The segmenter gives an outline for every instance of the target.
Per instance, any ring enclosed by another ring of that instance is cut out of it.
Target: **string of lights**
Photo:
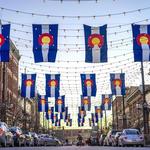
[[[131,24],[136,24],[150,21],[150,18],[146,18],[148,19],[144,19],[137,21],[128,23],[116,25],[106,27],[109,29],[112,28],[119,28],[119,29],[125,26],[131,26]],[[11,21],[9,20],[10,21],[3,19],[0,20],[3,22],[5,22],[11,24],[17,25],[23,27],[33,27],[31,25],[25,24],[20,23]],[[74,31],[78,32],[83,31],[83,28],[74,29],[72,28],[63,28],[65,29],[60,28],[59,30],[61,30],[65,32],[68,31]]]
[[[124,16],[128,14],[136,13],[139,12],[137,13],[142,13],[142,12],[150,9],[150,7],[140,8],[133,10],[126,11],[122,12],[112,13],[99,15],[85,16],[69,16],[69,15],[67,16],[63,15],[65,16],[59,15],[43,14],[39,13],[29,12],[19,10],[13,9],[8,8],[0,7],[1,11],[6,11],[14,13],[19,14],[31,15],[32,17],[37,16],[51,18],[63,18],[61,19],[69,18],[74,19],[89,18],[94,18],[92,19],[103,17],[107,17],[109,18],[115,16]]]

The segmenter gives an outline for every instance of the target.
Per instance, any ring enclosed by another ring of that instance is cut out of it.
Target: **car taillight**
[[[0,130],[0,136],[4,134],[4,131],[1,127]]]

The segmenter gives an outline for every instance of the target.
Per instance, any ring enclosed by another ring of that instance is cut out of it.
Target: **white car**
[[[9,130],[7,124],[3,122],[0,122],[0,145],[3,145],[1,146],[6,147],[8,145],[13,147],[14,145],[13,135]]]
[[[118,143],[119,146],[124,146],[133,145],[140,146],[144,146],[144,136],[141,134],[140,133],[137,129],[124,129],[122,133],[119,138]]]

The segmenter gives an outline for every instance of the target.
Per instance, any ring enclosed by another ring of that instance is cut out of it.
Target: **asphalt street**
[[[150,150],[150,147],[111,147],[95,146],[81,146],[83,147],[75,146],[64,146],[60,147],[12,147],[2,148],[1,146],[0,150]]]

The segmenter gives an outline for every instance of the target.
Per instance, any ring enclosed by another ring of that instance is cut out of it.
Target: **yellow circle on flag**
[[[88,104],[88,99],[84,99],[83,102],[84,100],[84,104]]]
[[[51,87],[52,86],[56,86],[56,80],[55,82],[54,80],[50,82]]]
[[[92,44],[95,45],[99,45],[100,41],[100,39],[96,37],[95,36],[92,40]]]
[[[26,81],[26,86],[31,86],[32,85],[32,81]]]
[[[42,39],[42,43],[46,45],[47,44],[49,44],[51,40],[49,36],[44,36]]]
[[[149,39],[147,39],[149,38],[145,36],[141,36],[140,39],[140,43],[143,44],[148,44]]]
[[[87,86],[91,86],[92,84],[92,82],[91,81],[87,81],[86,84]]]

